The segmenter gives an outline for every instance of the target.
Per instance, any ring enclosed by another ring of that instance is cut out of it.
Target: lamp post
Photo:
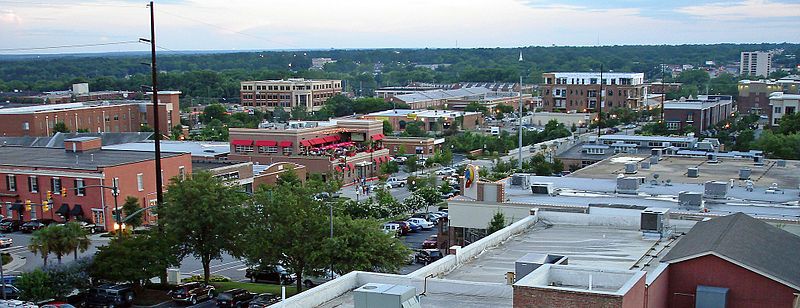
[[[118,227],[120,227],[119,223],[120,221],[120,214],[118,204],[119,189],[116,185],[112,186],[98,185],[90,185],[86,186],[82,186],[79,188],[86,188],[97,187],[105,189],[111,189],[112,193],[112,195],[114,198],[114,227],[115,231]]]

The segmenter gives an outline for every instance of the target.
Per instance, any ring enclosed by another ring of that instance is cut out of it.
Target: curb
[[[15,254],[9,254],[12,258],[11,262],[5,265],[3,265],[3,271],[5,272],[9,272],[14,271],[20,268],[25,265],[26,261],[27,260],[23,257],[19,255]]]

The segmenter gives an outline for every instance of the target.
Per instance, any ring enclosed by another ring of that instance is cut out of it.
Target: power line
[[[119,45],[128,44],[134,44],[139,42],[137,41],[122,41],[118,42],[99,43],[87,44],[62,45],[54,46],[33,47],[15,48],[0,48],[0,51],[22,51],[45,50],[51,49],[72,48],[95,47],[98,46]]]

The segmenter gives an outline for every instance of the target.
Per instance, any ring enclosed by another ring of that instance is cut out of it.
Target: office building
[[[324,104],[329,98],[342,93],[342,80],[309,80],[301,78],[291,78],[286,80],[242,81],[240,89],[240,97],[242,105],[248,107],[256,107],[265,110],[273,111],[277,107],[282,107],[286,112],[290,112],[293,107],[300,106],[304,106],[307,111],[317,111],[321,109]]]
[[[697,99],[689,100],[683,99],[664,102],[664,119],[668,130],[675,132],[684,132],[689,125],[693,128],[692,132],[698,133],[706,130],[723,121],[728,119],[733,111],[733,98],[728,95],[700,95]]]
[[[603,73],[603,80],[600,80],[600,72],[554,72],[542,74],[544,83],[539,87],[543,102],[543,108],[547,111],[580,112],[597,112],[601,106],[605,110],[610,110],[616,108],[638,109],[643,107],[646,95],[646,90],[643,73]],[[599,104],[601,83],[603,84],[603,104]]]
[[[447,110],[422,110],[400,109],[389,110],[371,113],[360,117],[364,119],[383,121],[387,121],[392,125],[393,131],[400,132],[405,130],[407,124],[413,122],[423,122],[421,129],[426,132],[438,132],[450,129],[453,124],[464,130],[473,130],[484,123],[483,114],[479,112],[471,112]]]
[[[785,116],[793,114],[800,110],[800,94],[788,94],[781,92],[774,92],[769,97],[769,105],[771,109],[769,120],[770,125],[775,126],[780,126],[781,119]]]
[[[493,91],[484,87],[480,86],[476,87],[463,88],[448,90],[436,90],[424,91],[390,97],[387,101],[407,104],[410,109],[419,109],[436,108],[440,107],[445,109],[462,110],[471,103],[477,103],[491,111],[497,106],[502,104],[514,107],[516,109],[519,104],[520,97],[518,92],[503,92]],[[532,102],[532,98],[530,94],[522,94],[523,106],[529,107]]]
[[[772,52],[756,51],[753,52],[741,52],[740,63],[740,75],[745,76],[759,76],[766,77],[771,73]]]

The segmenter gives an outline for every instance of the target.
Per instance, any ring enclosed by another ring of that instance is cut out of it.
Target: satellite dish
[[[654,179],[658,179],[659,178],[659,174],[657,173],[653,173],[653,177]]]

